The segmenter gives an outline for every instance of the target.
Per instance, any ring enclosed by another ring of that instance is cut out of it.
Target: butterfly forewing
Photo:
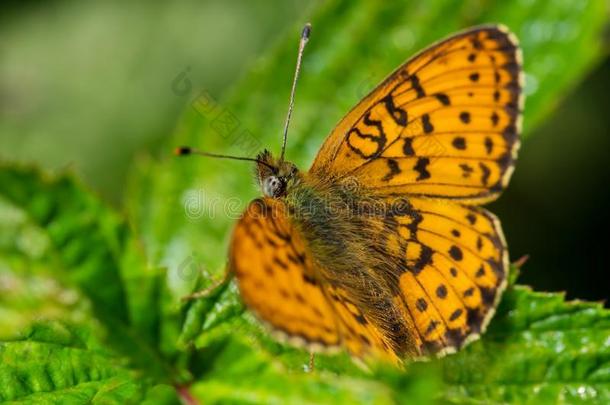
[[[520,51],[513,35],[504,29],[495,26],[474,28],[449,38],[429,48],[407,62],[391,75],[345,117],[333,131],[318,154],[309,172],[339,177],[356,176],[367,187],[384,194],[402,194],[457,199],[466,202],[480,203],[495,198],[506,185],[512,172],[518,147],[522,104],[522,79]]]

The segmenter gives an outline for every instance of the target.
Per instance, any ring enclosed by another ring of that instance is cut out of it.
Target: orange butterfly
[[[312,349],[343,348],[357,358],[380,355],[397,361],[453,352],[479,336],[487,328],[507,281],[508,253],[498,219],[477,205],[496,199],[509,182],[517,154],[523,104],[523,81],[521,53],[514,35],[502,26],[478,26],[456,34],[424,50],[398,68],[343,118],[325,141],[309,171],[301,172],[281,155],[278,159],[265,150],[255,160],[258,181],[265,197],[252,201],[235,227],[230,246],[229,269],[236,277],[243,300],[259,319],[292,342]],[[309,24],[301,37],[295,84],[305,43],[309,36]],[[292,96],[284,136],[284,145],[293,102]],[[179,154],[194,153],[190,148],[180,148]],[[194,151],[209,156],[223,156]]]

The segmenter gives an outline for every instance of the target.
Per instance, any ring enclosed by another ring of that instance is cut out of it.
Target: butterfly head
[[[298,170],[295,165],[287,161],[274,158],[269,151],[265,150],[257,156],[256,175],[264,195],[273,198],[280,198],[286,195],[288,189],[294,184],[297,179]]]
[[[203,151],[186,146],[179,147],[175,149],[175,155],[180,156],[192,155],[194,154],[209,157],[256,162],[256,166],[255,175],[264,195],[268,197],[277,198],[281,198],[287,195],[292,186],[299,182],[298,170],[295,165],[284,160],[284,154],[286,147],[288,128],[293,108],[295,91],[297,81],[300,69],[303,52],[311,31],[311,26],[308,22],[305,26],[302,32],[300,41],[295,74],[291,91],[288,111],[284,127],[282,148],[279,159],[274,158],[269,151],[265,150],[259,154],[256,158],[225,155]]]

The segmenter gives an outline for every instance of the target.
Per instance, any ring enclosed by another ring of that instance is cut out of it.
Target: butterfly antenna
[[[250,161],[265,165],[274,171],[274,167],[267,163],[256,158],[242,157],[218,154],[201,151],[200,150],[185,146],[182,146],[175,149],[174,154],[178,156],[197,155],[207,157],[226,159],[239,160],[246,161]]]
[[[287,137],[288,129],[293,109],[294,103],[294,98],[296,86],[297,81],[300,73],[302,57],[305,46],[308,42],[311,31],[311,24],[307,23],[303,29],[300,40],[295,73],[293,81],[291,90],[289,106],[285,122],[282,147],[280,157],[280,162],[284,160],[284,155],[287,142]]]

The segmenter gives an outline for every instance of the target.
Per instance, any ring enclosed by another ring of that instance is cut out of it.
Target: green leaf
[[[52,278],[42,275],[43,269],[29,267],[30,263],[23,260],[24,268],[3,268],[0,277],[0,403],[101,403],[110,404],[139,403],[147,396],[160,390],[149,378],[143,378],[142,373],[129,368],[131,360],[107,346],[105,337],[114,331],[109,331],[92,316],[92,303],[75,290],[65,288]],[[171,403],[166,393],[167,403]]]
[[[28,245],[6,247],[30,257],[35,251],[37,256],[45,256],[49,259],[53,258],[56,270],[62,269],[57,276],[78,286],[92,299],[98,311],[123,323],[130,323],[140,334],[142,338],[148,339],[154,345],[158,311],[149,310],[155,305],[164,272],[148,268],[141,244],[132,237],[123,219],[110,210],[73,178],[69,176],[48,177],[33,168],[12,168],[2,165],[0,169],[0,180],[5,187],[0,191],[0,198],[5,202],[1,211],[13,216],[13,231],[18,238],[10,237],[7,229],[7,241],[17,240]]]
[[[57,283],[75,288],[85,296],[95,317],[111,332],[104,337],[108,344],[128,356],[132,362],[162,381],[180,377],[160,355],[156,347],[157,319],[156,300],[161,282],[161,273],[149,272],[144,256],[122,219],[69,176],[49,177],[32,168],[18,168],[0,164],[0,182],[3,186],[0,192],[0,210],[10,220],[1,225],[18,241],[26,241],[19,244],[7,243],[1,245],[3,254],[0,263],[7,270],[6,274],[20,274],[24,276],[53,276]],[[61,312],[55,313],[51,300],[48,305],[40,306],[38,300],[30,301],[36,290],[5,300],[0,299],[0,312],[7,315],[0,324],[6,326],[0,336],[14,336],[43,314],[55,319],[61,319]],[[29,250],[33,244],[40,252],[33,256]],[[22,284],[19,278],[12,277],[13,283]],[[27,242],[28,238],[38,242]]]
[[[42,179],[42,174],[32,169],[14,169],[2,165],[0,172],[0,182],[3,186],[0,192],[1,197],[24,211],[33,224],[43,229],[52,247],[47,254],[56,256],[65,277],[81,287],[98,307],[112,314],[122,321],[126,321],[128,314],[123,285],[121,281],[118,260],[121,240],[124,236],[117,217],[106,212],[105,208],[93,197],[80,191],[74,181],[66,177],[54,179]]]
[[[484,402],[536,403],[595,403],[604,404],[610,402],[610,312],[597,303],[575,302],[565,302],[562,294],[532,292],[528,287],[516,286],[507,292],[488,331],[480,341],[454,356],[448,357],[443,363],[445,380],[449,386],[444,398],[457,402],[471,402],[474,398]]]
[[[396,403],[396,387],[400,387],[400,394],[416,403],[431,403],[441,383],[436,375],[428,370],[418,374],[406,374],[391,368],[384,370],[384,378],[376,378],[352,365],[356,372],[340,373],[320,367],[314,373],[305,371],[309,356],[301,352],[301,367],[290,368],[278,361],[277,353],[270,353],[263,350],[255,350],[258,338],[249,335],[245,332],[248,328],[238,322],[231,322],[234,334],[216,335],[213,339],[208,338],[198,362],[205,365],[198,380],[189,389],[203,403],[294,403],[330,404],[343,403],[389,404]],[[320,365],[319,358],[316,367]]]
[[[13,400],[34,402],[39,401],[48,403],[61,401],[84,402],[96,400],[101,401],[109,400],[113,402],[134,402],[141,397],[143,388],[129,371],[123,368],[120,360],[89,347],[86,336],[79,336],[83,330],[72,330],[69,326],[59,323],[35,325],[27,332],[23,339],[0,343],[0,400],[5,401]]]
[[[127,360],[101,349],[91,337],[89,329],[82,325],[76,326],[61,322],[42,322],[34,325],[27,330],[22,338],[11,341],[0,342],[0,400],[4,403],[139,403],[152,387],[135,372],[127,368]]]

